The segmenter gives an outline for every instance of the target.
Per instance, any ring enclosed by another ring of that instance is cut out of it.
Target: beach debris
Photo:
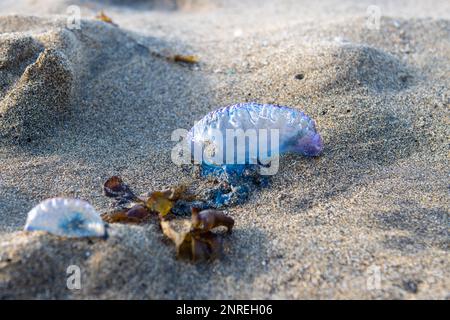
[[[219,256],[221,249],[221,239],[216,234],[209,232],[199,234],[190,229],[190,225],[189,221],[182,221],[181,226],[173,227],[176,223],[180,224],[179,221],[172,220],[170,221],[161,221],[161,227],[163,232],[168,238],[174,242],[176,249],[177,258],[190,260],[194,262],[204,260],[211,260]]]
[[[193,55],[184,55],[176,54],[169,58],[169,59],[174,61],[175,62],[181,62],[191,64],[195,64],[199,62],[199,60],[197,56]]]
[[[188,189],[188,185],[184,184],[178,184],[180,185],[169,187],[163,190],[160,192],[164,193],[168,200],[175,201],[182,199],[187,200],[194,200],[196,196],[194,194],[190,193]]]
[[[151,212],[146,205],[146,198],[136,196],[134,192],[130,188],[119,176],[112,176],[105,182],[103,187],[105,195],[116,200],[113,205],[113,209],[107,212],[102,213],[101,217],[105,222],[112,223],[139,223],[145,220],[150,216]]]
[[[177,201],[181,200],[187,202],[195,200],[195,196],[189,192],[187,186],[183,184],[161,190],[157,190],[137,197],[127,184],[118,176],[111,176],[104,184],[104,191],[105,195],[115,199],[116,201],[113,205],[113,209],[107,212],[102,213],[101,217],[105,222],[112,223],[139,223],[148,219],[153,213],[163,217],[170,213]],[[178,207],[178,211],[182,208]]]
[[[149,193],[146,203],[147,207],[151,210],[158,213],[162,217],[166,216],[169,212],[173,212],[174,207],[178,204],[185,203],[185,204],[192,203],[198,199],[196,195],[191,193],[188,189],[188,186],[184,184],[179,184],[181,185],[174,186],[164,189],[160,191],[156,191]],[[177,209],[180,209],[179,205]]]
[[[177,257],[195,261],[216,259],[222,251],[222,235],[211,231],[222,226],[227,229],[227,233],[231,233],[235,221],[222,211],[211,209],[214,201],[202,200],[200,196],[191,192],[186,184],[182,184],[160,190],[153,191],[137,197],[127,184],[118,176],[111,176],[104,184],[104,194],[116,200],[112,210],[101,214],[101,218],[108,223],[140,223],[145,222],[152,218],[158,219],[163,233],[168,238],[176,245]],[[212,194],[202,194],[207,199],[217,196],[213,191]],[[186,214],[191,214],[191,218],[185,218]]]
[[[201,211],[193,207],[192,212],[191,220],[186,219],[160,220],[161,228],[165,236],[172,240],[175,245],[178,258],[186,259],[194,261],[211,260],[218,257],[222,251],[222,244],[223,240],[221,234],[214,233],[210,230],[224,225],[230,234],[234,225],[234,220],[221,211],[215,210],[205,210]]]
[[[150,217],[151,213],[146,207],[142,205],[137,204],[130,208],[118,208],[111,211],[107,212],[101,214],[101,218],[106,222],[111,223],[140,223],[146,220]]]
[[[180,65],[184,65],[185,66],[198,64],[200,60],[198,56],[190,54],[178,54],[173,52],[175,51],[171,50],[167,50],[157,51],[150,48],[143,44],[139,43],[141,46],[145,47],[152,56],[159,59],[163,59],[169,62],[176,63]]]
[[[191,220],[193,228],[205,232],[209,231],[217,227],[222,226],[226,227],[228,232],[231,233],[232,229],[234,225],[234,220],[222,211],[211,209],[205,210],[201,210],[197,208],[192,208],[192,215]]]
[[[102,213],[101,216],[102,220],[108,223],[126,223],[133,222],[137,223],[136,219],[130,218],[127,216],[127,212],[131,209],[125,208],[121,208]]]
[[[173,201],[169,200],[168,194],[160,191],[154,191],[156,192],[152,192],[146,203],[147,206],[151,211],[159,213],[162,217],[166,216],[170,211],[175,203]]]
[[[118,176],[111,176],[104,184],[104,192],[107,197],[111,197],[116,199],[118,205],[122,205],[128,203],[132,201],[141,201],[134,193],[127,184],[124,183],[122,179]]]
[[[106,232],[104,223],[97,212],[88,202],[79,199],[63,198],[51,198],[45,200],[37,205],[29,212],[24,230],[27,231],[45,231],[60,236],[76,238],[79,237],[104,237]]]
[[[114,23],[112,19],[104,13],[104,11],[103,10],[99,12],[95,18],[106,23],[108,23],[113,25],[115,26],[119,26],[115,23]]]
[[[155,51],[145,46],[148,50],[150,54],[154,57],[159,59],[163,59],[169,62],[175,63],[186,66],[189,65],[194,65],[198,63],[199,63],[199,59],[197,56],[193,55],[173,54],[169,52],[161,52]]]

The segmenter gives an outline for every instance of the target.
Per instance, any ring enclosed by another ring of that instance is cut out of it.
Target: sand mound
[[[2,299],[34,296],[36,298],[44,298],[49,296],[45,292],[52,292],[52,298],[76,298],[79,292],[67,290],[66,281],[67,270],[68,266],[73,265],[79,266],[83,274],[83,288],[94,295],[101,294],[104,298],[113,297],[105,292],[105,288],[112,286],[130,289],[134,286],[148,292],[149,298],[157,294],[162,295],[164,290],[171,289],[164,285],[171,282],[171,264],[173,260],[172,253],[167,250],[154,224],[144,228],[137,227],[115,226],[109,230],[109,238],[107,242],[101,239],[81,239],[77,240],[54,237],[40,232],[34,233],[31,237],[23,233],[15,233],[13,250],[1,252],[0,257],[2,272],[2,280],[0,284],[0,295]],[[146,272],[151,280],[146,284],[140,278],[135,276],[141,272]],[[135,263],[144,252],[147,258],[145,263],[140,262],[140,267],[136,268]],[[54,291],[52,287],[56,284],[61,290]],[[158,262],[152,261],[152,256],[158,257]],[[13,240],[3,239],[5,244]],[[130,238],[129,230],[134,234]],[[62,249],[64,253],[56,253]],[[55,278],[55,282],[47,281]]]
[[[379,40],[370,42],[366,44],[359,39],[344,41],[338,38],[334,40],[310,41],[292,36],[292,41],[296,44],[289,46],[285,45],[282,49],[282,54],[271,53],[272,49],[263,51],[264,58],[259,61],[253,61],[249,59],[249,67],[237,65],[236,70],[251,78],[258,84],[256,92],[250,92],[241,86],[236,86],[236,90],[241,94],[246,95],[248,100],[252,101],[262,96],[270,102],[275,102],[284,97],[289,96],[295,97],[300,101],[314,97],[321,97],[334,94],[348,94],[352,92],[375,95],[383,92],[387,94],[398,94],[416,85],[418,81],[417,72],[417,66],[395,54],[389,53],[387,49],[380,45]],[[336,37],[332,34],[326,39]],[[247,74],[252,69],[256,72]],[[420,80],[425,79],[421,74]]]
[[[11,73],[4,73],[9,79],[2,78],[2,82],[7,82],[7,89],[0,103],[0,130],[2,138],[21,141],[34,139],[48,134],[70,103],[73,87],[74,75],[72,65],[63,52],[53,49],[45,49],[40,53],[37,49],[36,42],[30,38],[16,38],[10,48],[13,52],[22,45],[27,46],[26,50],[32,55],[39,54],[37,59],[25,67],[24,71],[18,78],[14,77],[30,57],[26,55],[13,60],[6,60],[2,67]]]
[[[123,43],[127,35],[117,28],[101,22],[89,21],[83,21],[81,29],[73,30],[66,28],[64,20],[51,21],[43,19],[41,23],[36,23],[36,18],[7,17],[0,19],[0,32],[6,32],[0,36],[0,82],[2,86],[0,93],[0,135],[2,142],[11,143],[22,143],[28,141],[40,139],[52,134],[56,127],[60,127],[70,114],[74,103],[81,93],[79,89],[81,85],[90,75],[92,71],[105,65],[107,61],[121,54],[121,59],[125,59],[143,50],[138,44],[129,43],[128,47],[124,48]],[[21,24],[22,33],[12,33],[15,24]],[[23,29],[24,24],[30,29]]]
[[[301,86],[306,90],[322,91],[341,89],[351,89],[360,86],[364,86],[374,91],[391,90],[401,90],[406,88],[411,78],[411,71],[395,57],[383,51],[367,45],[348,43],[342,43],[333,45],[326,45],[315,48],[313,53],[308,52],[299,58],[300,64],[296,67],[300,70],[304,70],[300,74],[304,76],[304,81]]]

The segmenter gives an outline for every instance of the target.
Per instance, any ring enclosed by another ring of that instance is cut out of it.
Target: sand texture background
[[[266,298],[279,299],[347,298],[450,299],[448,118],[450,98],[450,1],[189,1],[111,1],[1,0],[0,5],[0,298],[115,298],[138,299]],[[227,255],[211,263],[195,265],[174,259],[174,248],[163,239],[156,225],[111,225],[108,239],[65,239],[41,232],[27,233],[21,231],[28,211],[43,199],[56,196],[85,198],[101,212],[111,204],[102,193],[102,184],[110,175],[120,174],[139,194],[195,178],[171,162],[171,133],[176,128],[188,129],[207,112],[222,106],[248,101],[282,104],[301,109],[314,118],[326,144],[322,157],[310,159],[289,155],[282,159],[280,172],[271,179],[270,186],[253,193],[246,203],[226,209],[236,221],[235,230],[227,243]],[[68,290],[66,268],[74,263],[82,269],[82,290]],[[82,18],[80,30],[67,28],[66,8],[71,4],[81,7]],[[378,5],[382,15],[379,29],[366,28],[366,12],[368,5]],[[194,54],[200,58],[199,65],[183,65],[161,58],[172,54]],[[380,288],[367,290],[369,272],[375,268],[381,272]],[[94,19],[100,9],[110,16],[117,26]]]

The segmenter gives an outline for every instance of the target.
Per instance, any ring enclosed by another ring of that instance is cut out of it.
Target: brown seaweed
[[[192,209],[193,214],[190,221],[186,219],[180,220],[161,220],[161,229],[166,236],[174,242],[178,258],[184,258],[194,261],[207,260],[211,260],[218,257],[222,251],[222,236],[211,231],[213,229],[220,226],[225,226],[230,233],[234,225],[234,220],[226,215],[222,212],[217,210],[206,210],[200,211]]]
[[[204,232],[209,231],[217,227],[222,226],[226,227],[228,232],[231,233],[232,229],[234,225],[234,220],[223,212],[218,210],[210,209],[201,211],[197,208],[192,208],[192,227],[197,230],[200,230]]]
[[[137,199],[135,195],[131,190],[127,184],[125,184],[121,178],[117,176],[111,176],[104,184],[104,192],[106,196],[114,198],[120,202],[128,202]]]
[[[150,215],[150,211],[145,207],[141,205],[136,205],[131,208],[118,208],[108,212],[101,214],[102,219],[106,222],[111,223],[139,223],[144,221],[148,219]]]
[[[185,55],[175,54],[171,59],[176,62],[181,62],[191,64],[195,64],[199,62],[199,60],[196,56],[192,55]]]
[[[115,26],[119,26],[117,24],[113,22],[113,20],[102,11],[101,10],[95,18],[106,23],[108,23]]]
[[[150,197],[147,199],[146,204],[147,208],[154,212],[156,212],[162,216],[160,217],[163,217],[169,213],[172,208],[174,204],[174,202],[168,199],[169,194],[160,191],[156,191],[152,193],[151,193]]]
[[[189,193],[187,185],[181,185],[151,192],[139,197],[135,195],[128,185],[119,176],[112,176],[104,184],[104,194],[116,200],[111,211],[103,213],[101,216],[104,221],[110,223],[143,223],[152,217],[159,218],[162,233],[175,244],[177,257],[187,259],[192,261],[211,260],[219,256],[222,251],[223,233],[213,233],[212,230],[224,226],[230,234],[234,225],[234,220],[222,211],[211,209],[202,210],[196,207],[192,207],[193,203],[200,203],[195,194]],[[181,218],[174,215],[169,216],[176,203],[189,204],[191,215],[191,219]]]

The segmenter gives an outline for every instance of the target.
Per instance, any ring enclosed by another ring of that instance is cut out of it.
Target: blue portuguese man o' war
[[[24,230],[27,231],[46,231],[56,235],[74,238],[79,237],[103,237],[107,234],[104,223],[100,216],[92,206],[87,202],[79,199],[61,198],[51,198],[43,201],[36,206],[29,212]]]
[[[237,130],[244,130],[252,129],[256,131],[263,129],[268,130],[275,130],[279,131],[279,136],[280,154],[287,152],[298,153],[307,156],[317,156],[323,151],[323,142],[319,133],[317,132],[314,120],[301,111],[288,107],[268,104],[248,103],[242,103],[221,108],[209,113],[194,125],[188,134],[187,139],[195,144],[204,146],[212,142],[214,143],[212,135],[213,130],[219,130],[225,138],[228,129]],[[270,151],[277,152],[275,149]]]
[[[218,192],[215,202],[217,206],[230,203],[230,196],[241,194],[244,199],[247,195],[249,187],[242,180],[247,177],[252,176],[254,172],[260,173],[273,159],[282,154],[290,152],[310,157],[318,156],[323,150],[323,140],[317,131],[314,120],[301,111],[288,107],[269,104],[247,103],[242,103],[221,108],[211,112],[197,122],[189,132],[187,138],[195,162],[201,164],[202,174],[206,176],[211,175],[219,177],[229,182],[232,188],[240,188],[228,194]]]

